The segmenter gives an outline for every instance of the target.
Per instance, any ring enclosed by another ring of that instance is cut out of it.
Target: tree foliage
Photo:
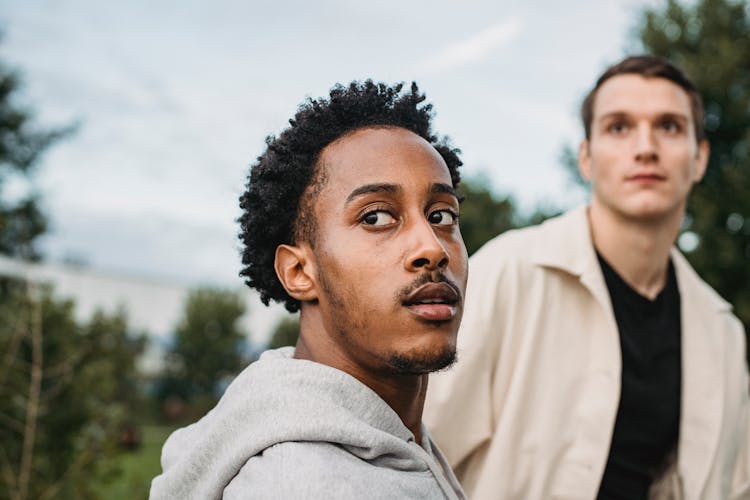
[[[239,326],[239,319],[245,312],[245,306],[239,294],[235,292],[212,288],[200,288],[191,292],[187,298],[183,316],[176,330],[174,344],[168,355],[166,373],[159,390],[161,399],[175,396],[190,402],[199,399],[215,401],[221,391],[222,383],[235,375],[241,370],[243,363],[243,352],[246,336]]]
[[[538,207],[530,214],[521,212],[512,196],[497,195],[492,189],[489,181],[483,174],[472,178],[463,179],[459,187],[459,192],[464,198],[460,210],[460,228],[469,255],[471,255],[485,243],[494,237],[510,229],[518,228],[540,223],[544,220],[561,212],[555,207]]]
[[[662,8],[647,9],[643,15],[639,37],[645,51],[668,58],[688,73],[702,94],[706,110],[705,127],[711,146],[710,162],[704,180],[693,189],[687,209],[688,217],[684,229],[699,236],[699,245],[686,255],[702,277],[732,303],[746,330],[750,330],[750,209],[750,6],[747,1],[707,0],[685,3],[668,0]]]
[[[73,301],[56,298],[49,287],[0,276],[0,456],[0,499],[84,499],[96,497],[95,484],[101,486],[118,473],[114,457],[124,425],[131,420],[138,394],[135,362],[146,340],[129,336],[125,314],[96,314],[83,324],[75,320]],[[19,77],[0,62],[0,253],[24,259],[39,259],[36,239],[47,229],[47,220],[32,189],[24,196],[10,200],[4,187],[19,177],[29,180],[41,155],[52,144],[73,129],[41,130],[34,123],[32,111],[18,103]]]
[[[35,245],[35,239],[47,230],[47,219],[39,208],[39,199],[35,194],[30,193],[18,200],[11,201],[2,195],[2,188],[6,181],[13,176],[21,176],[28,177],[41,156],[52,144],[72,130],[71,127],[52,130],[42,130],[35,126],[32,112],[18,103],[17,94],[20,88],[20,77],[0,62],[0,253],[30,259],[39,259],[39,252]]]
[[[508,196],[498,196],[492,191],[489,181],[482,176],[464,179],[459,186],[459,191],[464,198],[460,208],[460,229],[469,255],[471,255],[490,239],[499,234],[518,225],[518,216],[512,197]]]
[[[299,315],[294,316],[290,315],[281,319],[275,327],[268,345],[268,349],[274,349],[286,346],[295,346],[299,335]]]
[[[144,338],[134,339],[128,336],[125,314],[106,315],[98,312],[88,323],[79,326],[73,317],[74,305],[71,301],[56,299],[49,289],[4,279],[0,283],[0,352],[3,358],[0,368],[0,498],[24,499],[67,498],[93,498],[92,476],[104,478],[117,472],[113,462],[108,460],[117,451],[118,437],[132,408],[129,404],[135,396],[135,359],[143,348]]]

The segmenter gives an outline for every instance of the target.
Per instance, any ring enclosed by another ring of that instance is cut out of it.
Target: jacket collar
[[[543,226],[547,240],[544,245],[540,245],[532,249],[532,262],[541,266],[559,269],[576,276],[581,276],[587,272],[592,265],[597,263],[588,223],[587,206],[584,205],[544,222]]]
[[[562,271],[577,277],[581,282],[593,295],[610,316],[614,317],[608,292],[595,251],[589,226],[587,213],[588,207],[583,205],[559,216],[548,220],[543,223],[546,242],[529,251],[533,252],[530,260],[537,265]]]
[[[545,244],[532,249],[532,262],[540,266],[558,269],[581,278],[583,282],[592,281],[596,288],[604,283],[602,279],[596,279],[595,276],[602,276],[593,243],[587,215],[588,205],[582,205],[559,216],[548,220],[543,223],[547,237]],[[700,278],[684,257],[677,249],[673,248],[670,253],[674,265],[679,288],[682,295],[684,289],[697,303],[690,306],[699,305],[714,312],[730,311],[733,307],[721,297]]]

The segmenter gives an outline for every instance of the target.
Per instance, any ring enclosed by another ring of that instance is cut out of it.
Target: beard
[[[446,369],[453,365],[457,360],[457,355],[455,346],[451,347],[446,347],[443,351],[435,353],[416,352],[406,353],[394,353],[389,356],[388,361],[388,366],[392,374],[401,375],[422,375]]]
[[[389,353],[383,353],[382,360],[381,373],[389,375],[422,375],[442,370],[451,366],[457,361],[456,347],[454,342],[443,346],[436,346],[432,348],[412,349],[405,352],[394,351]],[[331,306],[333,322],[335,326],[337,335],[349,346],[357,345],[355,338],[357,331],[361,328],[368,328],[367,321],[351,310],[352,304],[357,304],[355,291],[339,285],[339,280],[323,272],[323,267],[319,265],[318,280]],[[421,276],[395,294],[394,303],[401,303],[406,296],[413,290],[430,281],[443,281],[455,286],[441,274],[437,280],[428,275]]]

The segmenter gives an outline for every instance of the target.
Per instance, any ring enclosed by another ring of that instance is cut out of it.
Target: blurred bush
[[[233,291],[210,288],[200,288],[190,292],[185,304],[183,317],[176,329],[174,343],[166,354],[163,376],[157,381],[156,396],[161,405],[164,416],[170,421],[191,420],[199,417],[215,404],[228,383],[245,365],[244,353],[246,344],[246,333],[239,328],[239,320],[245,312],[245,306],[239,294]]]
[[[109,315],[98,313],[86,324],[77,324],[74,318],[74,303],[54,298],[49,288],[4,278],[0,282],[0,350],[3,356],[0,373],[0,491],[7,492],[7,498],[71,498],[95,498],[91,489],[92,477],[113,478],[118,473],[113,457],[117,454],[121,433],[130,423],[132,407],[137,395],[135,369],[135,359],[144,347],[144,337],[134,339],[128,335],[126,317],[121,313]]]

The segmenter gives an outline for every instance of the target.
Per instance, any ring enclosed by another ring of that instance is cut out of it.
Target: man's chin
[[[421,352],[395,353],[390,356],[388,361],[388,365],[392,373],[402,375],[423,375],[445,369],[454,364],[457,358],[455,347],[451,347],[437,352]]]

